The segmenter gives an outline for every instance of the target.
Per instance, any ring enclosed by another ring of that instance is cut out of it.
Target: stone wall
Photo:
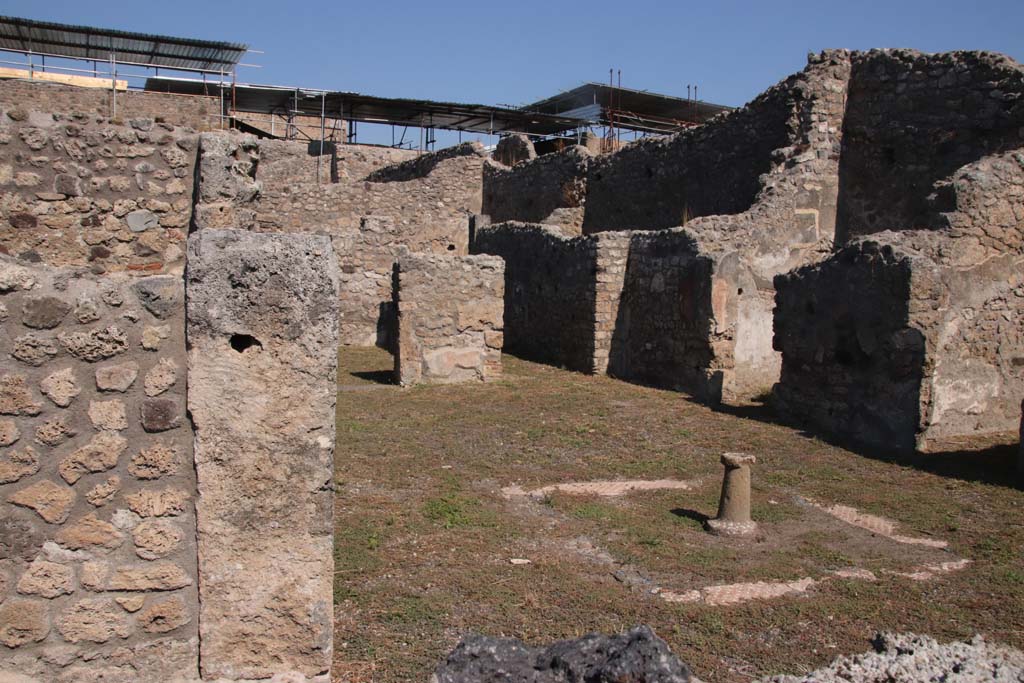
[[[505,260],[505,288],[504,325],[505,349],[523,357],[586,372],[604,372],[607,366],[625,256],[623,236],[616,234],[569,238],[553,227],[518,223],[503,223],[477,230],[473,245],[474,253],[498,255]]]
[[[849,54],[841,50],[811,56],[807,68],[766,91],[743,108],[719,116],[702,126],[664,138],[645,139],[593,160],[588,169],[584,232],[631,229],[661,229],[684,225],[695,217],[742,213],[759,201],[770,201],[779,176],[792,176],[793,166],[814,170],[815,182],[793,209],[814,213],[824,234],[834,229],[836,170],[846,86],[849,73]]]
[[[492,256],[456,256],[413,254],[405,253],[396,261],[394,269],[394,299],[397,327],[395,357],[396,380],[403,385],[422,383],[452,383],[495,379],[501,376],[501,350],[503,345],[504,263],[500,258]]]
[[[510,167],[494,162],[484,165],[482,212],[494,223],[513,221],[559,225],[567,235],[581,234],[587,190],[587,170],[593,155],[585,147],[573,146],[561,152],[540,156]]]
[[[433,155],[425,155],[373,173],[378,180],[344,180],[341,172],[337,183],[318,185],[312,182],[273,183],[260,181],[262,143],[251,136],[204,134],[201,144],[199,203],[195,210],[196,227],[236,227],[262,232],[314,232],[332,237],[341,267],[342,343],[360,345],[389,345],[392,264],[400,246],[418,252],[464,255],[468,250],[470,216],[480,213],[483,155],[479,145],[465,145]]]
[[[379,168],[369,174],[365,179],[374,182],[400,182],[426,178],[443,162],[461,157],[484,157],[482,144],[475,142],[462,143],[430,153],[420,154],[402,161]]]
[[[824,235],[834,231],[838,152],[850,56],[846,51],[828,51],[809,57],[808,68],[773,87],[742,108],[719,116],[703,126],[668,137],[642,140],[612,154],[600,156],[589,165],[587,184],[587,206],[584,221],[584,232],[629,229],[662,229],[683,225],[695,217],[742,213],[757,203],[774,202],[781,188],[795,204],[787,209],[801,217],[812,217]],[[809,187],[784,187],[793,176],[815,176]]]
[[[504,166],[512,166],[537,158],[537,152],[529,137],[523,134],[508,134],[502,136],[498,142],[493,153],[494,161]]]
[[[850,61],[848,52],[840,51],[812,55],[807,69],[770,90],[744,110],[708,125],[705,133],[690,132],[590,160],[586,176],[585,231],[592,216],[601,215],[619,227],[641,220],[662,231],[597,231],[600,241],[560,241],[536,229],[503,228],[479,241],[478,250],[501,255],[507,262],[506,335],[509,351],[525,346],[528,355],[588,371],[608,371],[618,377],[685,390],[708,401],[743,401],[766,392],[778,378],[780,359],[772,347],[772,277],[806,263],[820,260],[831,246],[835,224],[840,133]],[[744,165],[755,152],[764,154],[765,173],[756,179],[756,202],[734,213],[698,217],[673,230],[668,206],[685,199],[683,189],[716,179],[735,191],[742,175],[729,164]],[[768,138],[775,147],[767,152],[748,141],[764,134],[773,113],[784,117],[782,139]],[[551,158],[543,156],[508,170],[508,177],[522,177]],[[514,195],[526,196],[531,185],[523,181]],[[705,165],[712,159],[722,163],[713,174]],[[595,195],[607,204],[591,207]]]
[[[338,144],[325,141],[321,158],[319,140],[311,142],[302,142],[279,140],[259,140],[259,179],[262,185],[270,187],[280,185],[298,183],[317,183],[319,158],[319,181],[323,183],[365,180],[371,173],[384,167],[413,159],[420,155],[417,151],[365,145]]]
[[[68,114],[79,112],[91,118],[112,118],[125,122],[138,118],[146,118],[178,127],[190,128],[196,131],[210,131],[222,128],[219,97],[183,95],[133,90],[116,92],[116,105],[112,110],[112,95],[110,90],[80,87],[26,80],[7,79],[0,81],[0,109],[17,108],[47,112]]]
[[[784,412],[807,419],[818,429],[873,445],[928,451],[941,449],[963,437],[1011,434],[1018,425],[1017,413],[1024,394],[1024,290],[1024,152],[1014,152],[985,157],[935,184],[924,212],[928,221],[925,230],[880,233],[857,239],[823,263],[795,271],[776,280],[775,347],[782,352],[782,376],[774,394]]]
[[[328,683],[332,654],[333,612],[333,470],[338,332],[338,281],[336,261],[329,239],[312,235],[260,235],[234,230],[202,230],[189,238],[187,281],[189,345],[189,411],[195,425],[195,463],[200,496],[197,505],[201,611],[200,627],[202,672],[205,678],[258,679],[295,672]]]
[[[959,168],[989,154],[1024,146],[1024,67],[1001,54],[978,52],[928,54],[907,50],[875,50],[854,54],[844,126],[840,173],[839,240],[885,230],[928,228],[928,198],[934,183],[953,174]]]
[[[197,138],[190,131],[148,118],[132,118],[122,126],[91,114],[53,114],[16,108],[0,111],[0,252],[55,265],[89,266],[94,272],[117,271],[163,272],[182,268],[183,243],[191,215],[194,158]]]
[[[0,377],[0,645],[0,678],[13,673],[41,681],[123,680],[158,681],[197,677],[197,580],[191,431],[185,412],[185,333],[181,279],[166,276],[132,279],[22,263],[0,255],[0,354],[4,355]]]

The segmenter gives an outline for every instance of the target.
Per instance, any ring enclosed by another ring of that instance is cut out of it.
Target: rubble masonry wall
[[[929,229],[929,198],[935,183],[951,175],[959,168],[985,156],[1024,146],[1024,67],[1003,55],[984,52],[958,52],[929,54],[908,50],[874,50],[864,53],[854,53],[843,131],[840,171],[839,242],[861,235],[887,230]]]
[[[482,212],[494,223],[512,221],[547,224],[560,226],[567,235],[581,235],[586,191],[587,169],[593,156],[585,147],[573,146],[563,151],[540,156],[508,167],[493,161],[483,167],[483,193]]]
[[[192,436],[185,410],[185,336],[183,287],[179,277],[161,276],[131,279],[120,274],[96,276],[85,270],[29,264],[0,257],[0,471],[0,670],[47,681],[77,681],[96,678],[150,681],[197,677],[197,576],[194,504],[196,485],[192,461]]]
[[[0,109],[21,109],[69,114],[77,112],[94,119],[115,117],[117,121],[126,122],[138,118],[146,118],[195,131],[209,131],[218,129],[223,125],[220,116],[220,102],[218,97],[183,95],[133,90],[116,92],[116,105],[112,108],[111,90],[13,79],[0,80]]]
[[[335,244],[341,270],[342,344],[390,346],[391,280],[394,257],[401,246],[417,252],[465,255],[468,251],[470,217],[480,211],[483,157],[479,145],[463,145],[456,150],[424,155],[372,172],[373,181],[364,179],[318,184],[309,181],[280,184],[261,181],[261,151],[264,144],[250,136],[209,134],[201,138],[199,203],[195,210],[196,227],[236,227],[261,232],[313,232],[330,236]]]
[[[781,408],[792,415],[804,415],[820,429],[871,444],[887,444],[906,449],[936,450],[966,436],[1011,434],[1019,423],[1017,414],[1024,391],[1024,284],[1021,274],[1024,263],[1024,152],[1011,152],[984,157],[937,183],[925,209],[930,229],[879,233],[858,239],[818,266],[800,269],[778,279],[775,344],[783,355],[783,372],[775,393]],[[835,311],[825,317],[818,311]]]
[[[449,256],[405,253],[398,258],[394,267],[394,298],[397,326],[395,357],[396,380],[403,385],[422,383],[450,383],[493,380],[501,376],[501,352],[503,344],[504,262],[496,256]]]
[[[604,373],[607,369],[625,269],[629,233],[616,233],[570,238],[552,226],[509,222],[486,227],[477,231],[473,245],[474,253],[498,255],[505,261],[505,291],[504,330],[505,348],[523,357],[584,372]]]
[[[147,118],[135,118],[120,126],[96,115],[46,113],[19,108],[0,109],[0,252],[53,265],[89,266],[94,272],[118,271],[165,272],[181,268],[183,245],[191,213],[196,136],[188,130]]]

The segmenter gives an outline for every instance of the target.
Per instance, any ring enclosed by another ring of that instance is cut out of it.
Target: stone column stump
[[[716,518],[705,521],[705,529],[714,535],[741,537],[755,534],[758,525],[751,519],[750,512],[751,478],[750,467],[756,460],[755,456],[737,453],[722,454],[721,461],[725,469],[718,513]]]

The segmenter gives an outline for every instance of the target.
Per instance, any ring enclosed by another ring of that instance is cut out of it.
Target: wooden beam
[[[42,81],[74,86],[78,87],[111,89],[111,79],[61,74],[37,71],[33,72],[26,70],[0,67],[0,79],[20,79]],[[128,87],[127,80],[117,80],[114,87],[119,91],[126,91]]]

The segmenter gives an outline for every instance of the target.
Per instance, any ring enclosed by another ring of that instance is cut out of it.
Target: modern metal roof
[[[689,99],[597,83],[586,83],[576,88],[525,106],[524,109],[542,113],[583,119],[598,125],[612,125],[633,130],[661,133],[670,133],[684,127],[701,124],[718,114],[731,110],[731,108],[694,99]]]
[[[19,52],[86,60],[107,61],[113,56],[116,61],[144,66],[208,72],[230,72],[249,48],[243,44],[183,38],[46,22],[13,17],[0,16],[0,49]]]
[[[276,86],[206,82],[190,79],[151,77],[146,81],[146,90],[183,94],[219,96],[222,90],[236,112],[282,114],[294,113],[301,116],[319,117],[323,109],[329,117],[365,122],[487,133],[519,132],[534,135],[551,135],[575,129],[582,123],[579,119],[498,106],[400,98],[386,98],[350,92],[314,90]]]

